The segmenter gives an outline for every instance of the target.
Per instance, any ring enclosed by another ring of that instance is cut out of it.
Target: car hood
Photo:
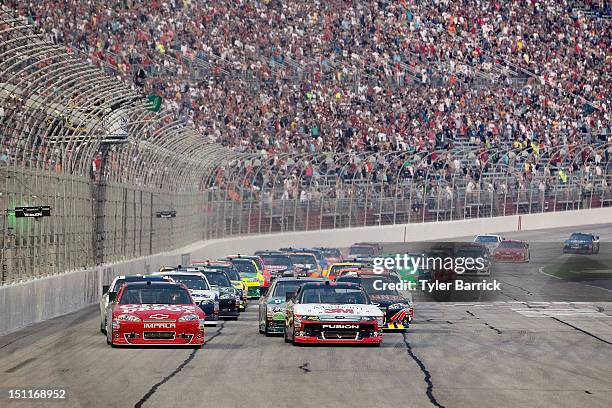
[[[267,303],[268,307],[274,308],[276,307],[283,308],[283,310],[286,306],[286,302],[284,297],[272,297],[268,299]]]
[[[283,271],[288,269],[290,268],[285,265],[267,265],[268,269],[272,272],[277,271]]]
[[[217,295],[218,297],[218,292],[215,290],[193,290],[189,290],[193,298],[209,298],[214,299]]]
[[[228,293],[232,294],[236,294],[236,291],[234,287],[219,286],[215,285],[211,285],[212,288],[217,291],[221,294],[225,294]]]
[[[377,306],[369,304],[344,304],[340,305],[332,304],[298,304],[294,306],[294,313],[300,315],[309,315],[318,316],[323,320],[330,319],[328,320],[343,319],[349,320],[353,316],[382,316],[382,313]]]
[[[307,263],[309,264],[293,263],[294,267],[301,269],[316,269],[316,265],[315,264]]]
[[[378,303],[381,306],[387,306],[391,304],[398,303],[408,303],[408,300],[403,297],[399,295],[389,295],[377,294],[379,295],[373,294],[375,295],[369,295],[372,302]]]
[[[245,290],[246,289],[246,285],[242,280],[238,281],[233,280],[231,281],[234,288],[239,289]]]
[[[194,305],[179,305],[157,304],[127,304],[125,305],[116,305],[113,311],[113,315],[124,314],[132,314],[137,316],[143,320],[170,320],[177,319],[182,316],[188,314],[192,314],[203,315],[199,308]]]

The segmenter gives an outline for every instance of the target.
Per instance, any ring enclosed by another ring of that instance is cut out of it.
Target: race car
[[[306,283],[299,287],[295,295],[287,301],[286,308],[285,331],[285,342],[291,342],[295,345],[306,343],[336,343],[380,345],[383,336],[382,327],[384,323],[384,316],[380,309],[371,303],[368,296],[360,286],[350,283],[338,283],[326,281],[320,282]]]
[[[338,271],[346,267],[353,267],[353,266],[357,267],[363,264],[356,262],[352,262],[345,261],[341,262],[331,263],[322,273],[324,277],[326,277],[332,281],[336,279]]]
[[[116,296],[116,302],[107,314],[106,339],[108,344],[114,347],[120,345],[184,345],[198,348],[204,344],[205,328],[205,313],[195,305],[189,291],[183,284],[172,282],[148,281],[123,283]],[[115,294],[110,297],[115,301]]]
[[[486,246],[491,252],[495,250],[504,239],[502,236],[493,234],[482,234],[476,236],[473,242],[479,244]]]
[[[216,325],[219,318],[219,310],[220,306],[219,299],[220,295],[219,291],[212,288],[204,275],[196,268],[181,268],[173,271],[165,272],[155,272],[153,276],[160,276],[171,279],[176,282],[184,284],[188,289],[195,303],[202,309],[206,316],[206,325]]]
[[[377,243],[355,243],[349,248],[348,253],[347,259],[372,258],[379,256],[382,252],[382,246]]]
[[[270,272],[270,278],[272,281],[277,278],[282,276],[286,272],[290,273],[293,269],[293,264],[289,256],[285,252],[277,251],[256,251],[255,254],[259,256],[264,262]]]
[[[113,307],[114,301],[110,301],[109,297],[115,298],[120,288],[124,283],[128,282],[147,281],[145,280],[154,281],[171,281],[167,278],[147,275],[128,275],[115,277],[110,285],[103,285],[103,293],[99,301],[100,317],[100,331],[105,334],[106,328],[106,317],[110,308],[108,307]]]
[[[322,269],[317,260],[315,255],[311,253],[307,252],[289,252],[287,253],[290,258],[293,264],[294,271],[292,276],[320,277],[322,276]]]
[[[490,265],[490,253],[487,247],[483,245],[474,243],[458,243],[454,253],[455,262],[454,270],[457,274],[465,276],[491,276]],[[462,258],[462,262],[458,260]],[[472,260],[469,262],[466,260]]]
[[[224,258],[219,261],[229,261],[236,267],[242,280],[247,285],[247,299],[258,299],[261,295],[263,285],[265,281],[263,274],[259,272],[257,266],[253,260],[242,258]]]
[[[496,262],[530,262],[530,253],[529,244],[523,241],[513,240],[505,240],[499,244],[499,246],[493,251],[493,260]]]
[[[337,279],[336,283],[341,283],[348,282],[360,285],[368,295],[373,304],[377,305],[385,316],[385,324],[382,330],[399,330],[404,331],[409,328],[414,316],[414,309],[412,297],[408,291],[406,295],[402,295],[395,289],[395,285],[389,285],[397,283],[387,277],[378,275],[360,275],[356,276],[343,276]]]
[[[599,237],[592,234],[579,232],[575,232],[564,242],[563,251],[565,253],[574,253],[595,254],[599,253],[600,246],[600,242]]]
[[[363,274],[371,275],[372,274],[376,274],[372,268],[365,268],[361,266],[351,266],[349,267],[345,267],[337,271],[336,278],[336,282],[340,277],[347,276],[357,276]],[[386,270],[376,275],[384,275],[389,276],[391,273],[391,271]]]
[[[285,278],[278,278],[272,284],[268,293],[260,298],[259,309],[259,332],[267,336],[276,333],[283,333],[285,328],[285,309],[287,296],[292,296],[303,283],[310,282],[322,282],[326,280],[319,278],[310,278],[289,277]]]
[[[327,265],[326,267],[333,263],[341,262],[343,259],[342,253],[341,253],[340,249],[336,248],[322,247],[314,247],[313,249],[320,251],[323,255],[326,261]]]
[[[227,319],[238,319],[240,312],[239,308],[240,296],[232,284],[230,279],[224,271],[220,270],[205,268],[199,268],[200,272],[205,276],[212,288],[219,291],[219,317]]]
[[[294,248],[290,247],[288,248],[280,248],[280,250],[289,253],[309,253],[315,256],[318,265],[321,271],[327,267],[327,261],[322,251],[312,248]]]
[[[409,282],[417,282],[420,280],[428,280],[428,274],[426,262],[425,263],[426,254],[422,252],[411,252],[404,254],[399,254],[402,260],[402,264],[401,267],[395,268],[395,272],[399,275],[400,279]],[[384,257],[396,258],[396,254],[391,254],[389,255],[384,255]],[[403,264],[404,257],[406,260],[406,265]]]
[[[197,261],[192,263],[192,267],[201,267],[224,271],[228,276],[232,284],[237,291],[240,298],[239,311],[245,311],[248,303],[247,296],[248,289],[246,283],[243,281],[234,265],[228,261],[208,261]]]
[[[244,255],[239,254],[235,255],[229,255],[224,258],[229,260],[234,259],[244,259],[253,261],[257,269],[257,273],[262,275],[264,280],[261,284],[261,288],[268,288],[271,282],[271,273],[269,269],[261,257],[257,255]]]

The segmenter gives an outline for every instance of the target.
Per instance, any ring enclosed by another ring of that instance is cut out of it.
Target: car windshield
[[[326,248],[321,250],[324,256],[329,257],[341,257],[341,253],[339,249],[333,248]]]
[[[570,236],[570,240],[583,241],[591,241],[591,237],[590,235],[582,234],[575,233]]]
[[[482,248],[459,248],[456,253],[456,257],[472,258],[475,259],[479,257],[486,257],[486,251]]]
[[[475,241],[475,242],[484,243],[496,243],[498,242],[498,238],[495,236],[490,236],[487,235],[483,236],[478,236]]]
[[[123,305],[130,304],[191,304],[192,302],[188,293],[184,288],[172,285],[173,286],[158,286],[154,285],[148,286],[141,286],[140,285],[133,287],[128,287],[124,290],[119,303]]]
[[[374,255],[375,251],[373,247],[369,246],[352,246],[349,250],[349,255],[353,255],[357,254],[362,255]]]
[[[115,284],[113,288],[111,288],[110,292],[118,292],[122,285],[127,282],[134,282],[150,280],[151,281],[162,281],[167,280],[161,277],[149,276],[147,277],[140,277],[134,278],[136,277],[131,277],[119,279],[115,282]]]
[[[255,266],[252,261],[248,260],[232,260],[232,262],[238,271],[240,276],[250,278],[256,277],[257,271]]]
[[[273,297],[280,297],[285,298],[286,294],[292,292],[296,292],[303,282],[295,281],[280,281],[275,284],[274,290],[272,294]]]
[[[261,256],[266,264],[272,266],[282,266],[288,268],[290,268],[292,264],[291,260],[288,256],[280,255],[261,255]]]
[[[308,251],[308,252],[313,254],[318,261],[324,260],[324,256],[322,252],[318,251],[317,251],[311,250],[313,251]]]
[[[263,270],[264,268],[264,267],[260,259],[258,258],[252,258],[252,261],[255,262],[255,263],[260,270]]]
[[[211,285],[214,285],[223,287],[232,286],[231,283],[226,275],[222,272],[204,272],[204,274]]]
[[[367,304],[368,302],[367,296],[363,290],[359,288],[352,288],[328,286],[316,286],[306,287],[302,293],[301,299],[301,303],[316,303],[339,304]]]
[[[500,242],[499,248],[505,248],[520,249],[524,247],[524,245],[522,242],[510,241],[505,241],[501,243]]]
[[[338,279],[338,282],[346,282],[355,283],[361,285],[367,294],[382,295],[399,295],[398,291],[395,289],[392,290],[388,288],[388,284],[393,283],[390,279],[382,278],[378,277],[374,278],[348,277],[349,276]]]
[[[171,275],[170,277],[175,281],[183,284],[190,289],[195,290],[208,290],[210,289],[206,281],[203,277],[196,275]]]
[[[290,255],[290,257],[291,261],[295,264],[302,265],[316,265],[317,262],[315,257],[314,256],[309,254],[299,255],[295,254],[297,255]]]
[[[219,269],[224,271],[230,279],[231,280],[238,281],[242,280],[237,270],[232,266],[220,266],[216,265],[218,266],[211,266],[215,269]]]

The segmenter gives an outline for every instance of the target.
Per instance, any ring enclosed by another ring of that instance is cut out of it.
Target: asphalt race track
[[[347,347],[294,347],[284,343],[282,337],[265,337],[257,331],[257,305],[254,301],[238,321],[228,321],[215,328],[207,328],[208,343],[200,350],[168,348],[144,349],[111,349],[99,331],[97,305],[75,313],[48,321],[0,338],[0,388],[67,388],[68,400],[61,402],[43,402],[39,406],[169,407],[178,406],[201,407],[375,407],[610,407],[612,399],[612,287],[608,280],[576,282],[541,274],[541,266],[561,258],[560,242],[568,236],[571,229],[504,234],[533,242],[532,263],[496,265],[492,276],[502,282],[502,292],[489,300],[437,303],[415,295],[415,322],[406,335],[396,333],[386,334],[381,348]],[[599,234],[603,243],[612,242],[612,224],[580,229]],[[0,405],[8,407],[31,406],[36,404],[1,400]]]

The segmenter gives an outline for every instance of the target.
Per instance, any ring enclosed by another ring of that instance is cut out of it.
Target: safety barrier
[[[233,152],[209,141],[172,114],[158,107],[108,74],[106,68],[74,55],[73,51],[49,42],[22,18],[0,4],[0,286],[168,250],[202,238],[202,195],[197,192],[202,180],[223,157],[233,156]],[[50,206],[50,216],[25,218],[15,209],[36,206]]]

